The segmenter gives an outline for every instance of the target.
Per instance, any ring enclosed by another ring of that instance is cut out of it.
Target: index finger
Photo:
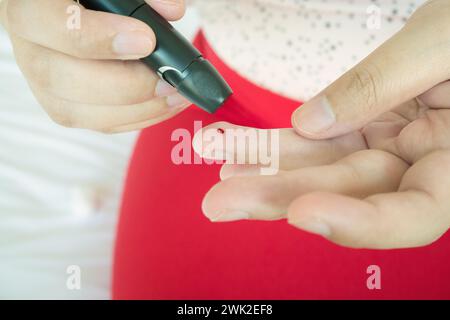
[[[205,159],[218,160],[227,160],[227,164],[244,165],[268,165],[265,155],[276,161],[282,170],[290,170],[306,166],[330,164],[354,152],[367,148],[365,141],[360,133],[354,132],[342,137],[319,141],[307,139],[298,135],[291,129],[277,129],[267,130],[235,125],[225,122],[217,122],[209,125],[196,133],[193,140],[193,148],[196,153]],[[221,143],[213,143],[211,139],[219,129],[223,133],[219,138]]]
[[[156,42],[154,33],[148,25],[136,19],[104,12],[99,12],[85,9],[72,0],[35,0],[31,1],[25,0],[4,0],[1,8],[7,29],[11,34],[40,45],[76,57],[94,59],[136,59],[147,56],[153,51]]]

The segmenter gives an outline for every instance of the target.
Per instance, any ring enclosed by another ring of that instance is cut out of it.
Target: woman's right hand
[[[159,79],[157,75],[137,59],[147,56],[153,51],[156,43],[155,35],[149,26],[136,19],[107,13],[81,9],[80,28],[71,28],[68,22],[73,14],[69,9],[77,3],[71,0],[2,0],[0,4],[0,20],[10,36],[18,64],[25,76],[35,96],[52,119],[63,126],[89,129],[109,133],[137,130],[165,120],[175,115],[187,107],[190,103],[179,95],[174,88]],[[145,0],[169,21],[181,18],[185,11],[184,0]]]

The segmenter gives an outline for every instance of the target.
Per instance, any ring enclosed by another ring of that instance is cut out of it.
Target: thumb
[[[405,27],[355,67],[349,71],[314,98],[295,111],[292,117],[293,127],[300,135],[314,139],[324,139],[338,136],[359,129],[382,113],[414,98],[436,85],[450,78],[450,49],[447,43],[450,36],[450,32],[444,30],[450,30],[450,20],[446,16],[450,8],[448,0],[436,1],[419,9],[408,22]],[[442,10],[442,6],[446,6],[447,10]],[[443,16],[441,12],[447,12]]]

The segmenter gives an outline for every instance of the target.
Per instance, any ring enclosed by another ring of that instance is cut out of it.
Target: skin
[[[280,172],[273,176],[261,176],[258,165],[224,165],[221,172],[222,181],[213,187],[204,198],[203,207],[204,214],[213,221],[232,221],[244,219],[271,220],[287,218],[288,223],[297,228],[320,235],[333,242],[348,247],[382,249],[417,247],[432,243],[445,233],[450,225],[450,81],[450,1],[436,0],[428,2],[413,15],[404,28],[362,62],[296,111],[293,115],[293,129],[281,129],[280,134]],[[201,134],[196,134],[193,148],[205,158],[217,158],[210,155],[231,154],[237,155],[235,150],[220,150],[204,141],[203,150],[200,146]],[[232,124],[219,123],[211,125],[213,130],[235,128]]]
[[[2,0],[0,4],[0,21],[10,35],[16,59],[36,98],[55,122],[67,127],[84,128],[109,133],[137,130],[151,125],[172,117],[187,107],[189,102],[176,93],[175,89],[160,80],[157,75],[137,60],[150,54],[155,48],[156,40],[153,31],[145,24],[135,19],[107,13],[91,11],[81,8],[81,29],[71,29],[67,28],[67,21],[70,16],[67,9],[77,3],[71,0]],[[183,0],[145,0],[168,20],[177,20],[184,15],[185,5]]]
[[[276,176],[259,176],[258,165],[224,165],[221,174],[222,180],[206,195],[203,205],[204,213],[214,221],[232,221],[242,219],[270,220],[287,218],[289,223],[297,228],[321,235],[338,244],[360,248],[400,248],[426,245],[440,237],[450,226],[450,128],[450,32],[450,3],[446,0],[430,1],[418,10],[402,30],[361,63],[293,114],[293,129],[282,129],[280,137],[281,170]],[[156,43],[155,36],[148,26],[132,18],[82,9],[82,26],[80,30],[67,30],[67,7],[74,4],[72,0],[2,0],[0,4],[0,21],[10,35],[17,61],[36,97],[54,121],[65,126],[90,129],[109,133],[137,130],[170,118],[189,105],[146,67],[135,60],[151,53]],[[149,4],[169,20],[176,20],[183,15],[185,8],[182,0],[148,0]],[[199,154],[205,152],[198,147],[201,137],[197,134],[194,146]],[[230,124],[218,123],[212,127],[231,128]]]

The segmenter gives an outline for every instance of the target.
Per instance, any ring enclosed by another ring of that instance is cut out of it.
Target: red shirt
[[[201,213],[201,202],[204,195],[219,179],[219,165],[175,165],[171,160],[171,150],[177,142],[171,142],[171,133],[178,128],[186,128],[193,135],[194,121],[202,121],[204,126],[212,122],[227,121],[237,124],[265,128],[290,127],[290,116],[300,103],[279,96],[252,84],[222,63],[200,34],[194,43],[218,69],[235,91],[234,97],[213,116],[193,106],[175,118],[143,131],[136,146],[127,178],[118,233],[114,266],[113,295],[115,299],[328,299],[332,298],[377,299],[450,298],[450,278],[447,273],[450,259],[450,239],[448,234],[431,246],[413,249],[382,251],[358,250],[339,247],[323,239],[293,228],[284,221],[272,222],[249,221],[213,224]],[[367,269],[371,264],[381,267],[381,290],[369,290],[366,283],[369,276]]]

